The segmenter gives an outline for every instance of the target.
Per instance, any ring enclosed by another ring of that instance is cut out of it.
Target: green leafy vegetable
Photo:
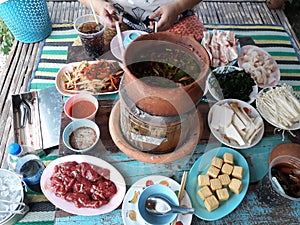
[[[253,86],[255,85],[255,82],[249,73],[248,73],[243,70],[239,71],[238,70],[235,70],[231,71],[222,71],[218,72],[213,70],[212,74],[216,79],[211,80],[213,88],[214,87],[220,87],[221,91],[225,100],[230,98],[237,99],[248,102],[250,99],[250,95],[253,90]]]

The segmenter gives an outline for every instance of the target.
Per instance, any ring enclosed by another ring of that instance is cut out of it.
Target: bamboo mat
[[[281,75],[281,81],[290,84],[295,87],[295,89],[300,90],[300,58],[294,47],[289,34],[283,26],[279,25],[221,25],[205,24],[206,29],[231,30],[235,32],[238,38],[251,37],[257,46],[261,47],[274,57],[280,69]],[[30,83],[29,90],[37,90],[55,85],[55,77],[60,68],[66,64],[68,53],[68,48],[76,43],[78,37],[73,28],[73,24],[54,24],[52,33],[45,41],[40,54],[40,58]]]

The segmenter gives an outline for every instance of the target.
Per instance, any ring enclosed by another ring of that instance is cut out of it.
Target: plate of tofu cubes
[[[218,220],[232,212],[242,201],[246,194],[249,184],[250,175],[249,172],[249,168],[246,159],[237,151],[227,147],[219,147],[208,151],[201,156],[194,164],[189,172],[186,185],[186,190],[191,198],[192,205],[195,209],[195,215],[201,219],[209,221]]]
[[[208,124],[212,134],[222,143],[230,147],[237,149],[245,149],[250,148],[254,146],[260,141],[263,136],[264,132],[264,125],[263,120],[257,110],[248,103],[237,99],[224,99],[226,100],[221,100],[214,104],[210,109],[208,115]]]

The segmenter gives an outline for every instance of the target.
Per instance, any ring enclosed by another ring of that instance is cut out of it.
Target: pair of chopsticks
[[[180,204],[180,203],[183,198],[184,191],[186,183],[188,172],[186,171],[184,171],[182,177],[180,187],[178,194],[179,206]],[[171,224],[172,225],[176,225],[177,220],[178,218],[178,214]]]

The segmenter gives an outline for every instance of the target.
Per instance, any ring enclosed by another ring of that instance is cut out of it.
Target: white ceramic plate
[[[237,208],[244,198],[246,194],[248,189],[250,176],[249,173],[249,168],[246,159],[238,152],[230,148],[225,147],[221,147],[210,150],[202,155],[198,159],[194,164],[189,172],[186,185],[186,189],[189,195],[194,197],[190,199],[192,200],[192,204],[195,209],[195,215],[199,218],[204,220],[211,221],[217,220],[227,215]],[[206,209],[202,200],[196,192],[201,188],[198,185],[198,180],[197,178],[199,174],[206,174],[209,167],[214,156],[222,157],[225,152],[233,153],[234,157],[234,165],[238,165],[243,167],[244,169],[242,181],[242,190],[240,194],[236,194],[230,193],[230,197],[227,201],[221,202],[219,207],[211,212]]]
[[[218,130],[215,129],[211,127],[211,124],[213,113],[212,113],[216,105],[222,105],[226,103],[233,102],[237,102],[240,106],[242,108],[246,108],[248,109],[250,113],[248,114],[250,118],[252,118],[261,117],[257,110],[249,104],[245,102],[235,99],[226,99],[218,102],[213,105],[210,109],[208,115],[208,124],[211,131],[214,136],[222,143],[230,147],[237,149],[243,149],[250,148],[254,146],[262,139],[264,132],[264,125],[262,125],[262,129],[256,134],[251,144],[247,144],[242,146],[239,145],[235,142],[229,142],[228,139],[224,138],[224,134],[223,134]]]
[[[156,175],[152,175],[141,179],[132,185],[125,195],[122,207],[122,218],[125,225],[129,225],[144,224],[140,221],[144,221],[138,211],[138,198],[141,192],[148,186],[152,184],[163,184],[169,186],[173,190],[174,190],[177,195],[180,188],[180,186],[177,182],[170,178],[163,176]],[[192,214],[183,215],[179,214],[177,221],[181,221],[185,225],[191,224],[192,218]],[[187,192],[184,192],[184,196],[182,200],[182,204],[187,207],[192,207],[191,201]]]
[[[244,54],[249,55],[251,54],[246,54],[247,52],[252,51],[260,55],[260,57],[264,60],[261,60],[262,65],[266,65],[268,64],[272,65],[273,69],[273,72],[269,74],[269,77],[262,83],[258,82],[258,80],[256,77],[255,72],[250,72],[258,85],[260,88],[271,87],[277,85],[280,79],[280,71],[276,61],[273,58],[270,54],[263,49],[259,47],[252,45],[247,45],[242,47],[239,55],[238,62],[239,67],[245,69],[250,65],[245,64],[247,63],[251,63],[252,64],[257,58],[253,56],[245,58],[244,59]],[[257,70],[256,71],[260,70],[261,66],[253,66],[252,69],[253,71]],[[267,58],[270,60],[265,60]],[[268,63],[265,62],[268,61]]]
[[[113,94],[118,93],[118,89],[117,91],[106,92],[100,93],[102,92],[96,93],[95,93],[87,91],[69,92],[69,91],[65,89],[64,83],[65,83],[63,79],[63,74],[66,72],[72,72],[74,66],[78,66],[81,62],[73,62],[75,63],[71,63],[67,64],[60,69],[56,77],[55,82],[57,90],[64,96],[72,96],[78,93],[89,93],[93,95],[102,95]],[[112,60],[105,60],[108,62],[118,62],[121,68],[121,64],[119,62]],[[98,62],[96,61],[88,61],[89,64],[95,64]]]
[[[224,99],[224,97],[221,91],[220,87],[216,81],[215,83],[216,78],[211,74],[216,71],[219,72],[219,73],[224,71],[225,74],[227,72],[225,71],[231,72],[235,70],[241,71],[242,69],[237,67],[231,66],[223,66],[215,69],[208,75],[206,84],[208,90],[212,96],[212,97],[218,101]],[[258,93],[258,87],[259,86],[255,85],[251,88],[253,88],[252,92],[250,93],[249,98],[251,100],[247,101],[247,102],[251,104],[255,100],[256,96]]]
[[[103,160],[99,158],[87,155],[70,155],[68,156],[61,157],[51,162],[45,169],[42,175],[40,185],[41,183],[41,188],[43,193],[48,200],[57,207],[63,210],[72,214],[81,215],[98,215],[110,212],[117,208],[121,204],[125,194],[126,190],[126,186],[125,181],[122,175],[110,164]],[[77,208],[74,204],[56,196],[50,189],[49,185],[51,184],[49,180],[53,173],[54,167],[59,164],[64,162],[75,161],[79,163],[84,162],[101,167],[110,171],[110,180],[114,182],[117,187],[117,193],[110,199],[109,203],[100,207],[95,209],[91,208]]]
[[[275,127],[276,127],[283,130],[296,130],[300,129],[300,122],[295,123],[287,129],[278,124],[271,121],[268,117],[268,116],[265,115],[260,108],[263,106],[259,106],[258,102],[257,104],[257,100],[256,98],[256,102],[257,110],[264,119],[269,123]],[[258,94],[257,99],[261,94],[266,93],[270,90],[271,90],[281,85],[279,85],[272,87],[268,87],[261,90]],[[298,100],[299,102],[299,99]]]
[[[117,36],[114,36],[110,43],[110,49],[112,53],[118,60],[122,61],[122,55],[119,47],[118,40]],[[124,38],[131,33],[136,32],[142,34],[148,34],[147,32],[136,30],[130,30],[126,31],[123,31],[122,34],[123,42],[124,40]]]

